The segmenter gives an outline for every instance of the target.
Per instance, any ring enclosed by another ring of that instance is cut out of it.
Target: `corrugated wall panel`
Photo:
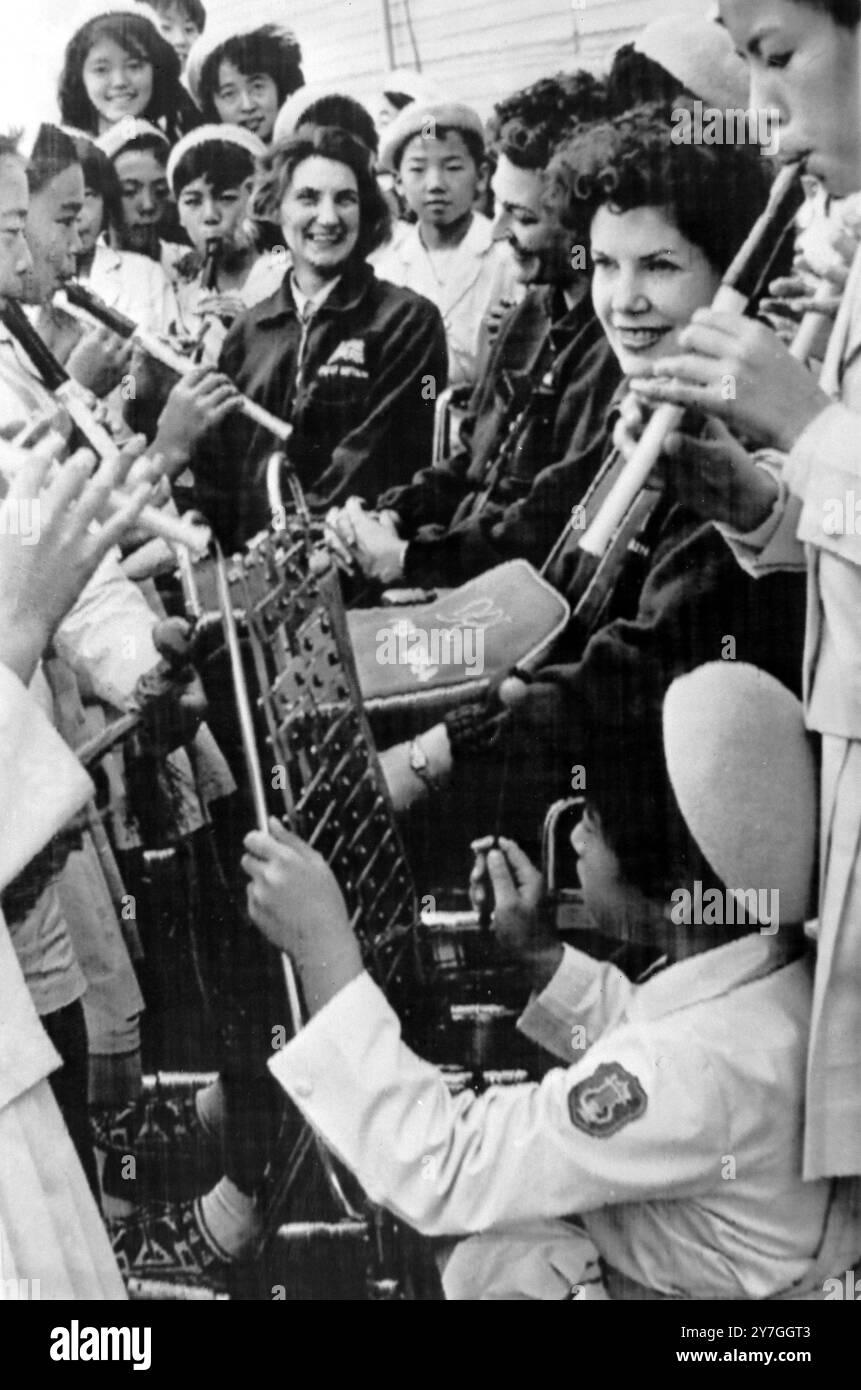
[[[614,49],[659,15],[705,7],[707,0],[576,0],[539,0],[531,5],[528,0],[388,0],[396,66],[416,67],[455,97],[470,101],[486,116],[494,102],[515,89],[556,71],[583,66],[599,71],[606,67]],[[379,77],[388,64],[383,0],[290,0],[288,10],[304,47],[308,80],[340,80],[358,96],[369,100],[379,89]]]

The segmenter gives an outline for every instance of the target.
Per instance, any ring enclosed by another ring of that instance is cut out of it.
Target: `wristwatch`
[[[438,784],[431,773],[429,761],[425,750],[418,737],[414,737],[409,744],[409,764],[411,769],[432,793],[438,791]]]

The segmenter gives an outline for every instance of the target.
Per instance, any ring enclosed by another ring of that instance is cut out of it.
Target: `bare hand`
[[[130,340],[124,340],[105,327],[100,326],[87,332],[71,352],[66,364],[70,376],[100,399],[106,396],[118,385],[129,371],[132,358],[133,346]]]
[[[153,449],[166,457],[172,470],[186,465],[198,441],[210,430],[216,427],[238,407],[240,395],[233,383],[224,375],[207,366],[200,366],[179,380],[171,391],[159,419],[158,430]]]
[[[490,307],[484,319],[484,330],[488,343],[492,343],[498,335],[501,323],[513,306],[516,301],[503,297]]]
[[[702,518],[728,525],[742,533],[752,532],[767,519],[776,502],[779,490],[776,480],[768,471],[756,465],[755,461],[719,420],[709,419],[701,437],[676,432],[668,436],[664,446],[665,470],[674,494]]]
[[[470,897],[476,907],[482,906],[482,898],[487,889],[487,878],[492,888],[494,901],[493,924],[496,937],[503,947],[519,957],[528,954],[538,946],[544,946],[551,935],[542,920],[540,908],[544,898],[544,885],[542,875],[516,843],[501,836],[495,844],[492,836],[473,842],[475,861],[470,878]]]
[[[393,807],[396,812],[404,812],[414,804],[427,796],[427,789],[410,765],[409,758],[409,743],[401,743],[379,752],[380,766]]]
[[[831,403],[808,370],[793,358],[775,333],[761,324],[741,316],[701,308],[679,338],[681,354],[657,360],[645,368],[647,375],[631,379],[631,388],[651,407],[665,401],[684,407],[692,407],[722,419],[734,432],[788,453],[809,423]]]
[[[6,446],[3,450],[4,471],[12,475],[3,504],[4,523],[0,528],[0,659],[27,683],[55,630],[107,552],[117,544],[150,498],[151,488],[145,483],[136,486],[125,505],[96,529],[91,524],[106,513],[109,494],[123,483],[134,459],[130,450],[100,465],[94,475],[95,458],[88,450],[77,451],[51,476],[53,461],[49,453],[27,452]],[[21,524],[26,516],[30,520],[27,529]]]
[[[385,583],[391,583],[402,577],[405,545],[399,537],[391,519],[394,514],[388,511],[381,516],[366,511],[360,499],[352,498],[345,504],[342,517],[338,523],[338,531],[365,576]],[[348,542],[346,538],[352,534],[352,541]]]
[[[247,891],[248,910],[252,920],[275,947],[291,956],[301,976],[308,1006],[314,1013],[363,969],[360,951],[350,926],[343,895],[330,869],[323,858],[273,817],[269,822],[269,833],[254,831],[245,836],[246,853],[240,861],[250,880]]]
[[[548,915],[544,910],[545,891],[543,877],[516,843],[510,839],[499,837],[498,848],[494,848],[492,839],[477,841],[473,846],[477,853],[476,872],[484,859],[494,898],[492,925],[496,939],[502,949],[526,966],[533,988],[541,989],[548,983],[557,969],[562,956],[562,946],[552,929]]]
[[[197,312],[201,317],[214,316],[227,324],[231,324],[240,315],[246,311],[248,306],[239,294],[212,292],[201,297],[197,305]]]
[[[619,417],[613,431],[613,444],[626,460],[630,459],[648,421],[651,412],[641,400],[629,393],[621,403]]]

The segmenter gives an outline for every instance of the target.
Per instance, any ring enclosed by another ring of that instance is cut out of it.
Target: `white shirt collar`
[[[337,277],[330,281],[312,295],[307,295],[302,291],[297,282],[292,268],[290,274],[290,286],[299,317],[304,319],[317,310],[329,296],[341,277]]]

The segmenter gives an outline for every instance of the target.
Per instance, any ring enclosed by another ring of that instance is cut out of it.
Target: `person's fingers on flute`
[[[768,516],[778,495],[778,485],[771,472],[757,466],[755,460],[723,424],[712,417],[707,421],[704,431],[694,434],[672,431],[665,442],[664,453],[667,478],[674,495],[704,519],[727,524],[744,533],[754,530]]]
[[[126,496],[126,500],[101,526],[98,538],[99,554],[103,555],[126,536],[136,526],[142,509],[152,502],[153,490],[151,483],[139,482]]]
[[[834,319],[839,308],[841,300],[839,295],[822,298],[810,295],[789,301],[780,299],[765,298],[759,302],[759,316],[771,324],[772,320],[777,320],[780,326],[776,330],[785,341],[784,326],[791,323],[796,330],[808,313],[816,313],[826,319]]]
[[[74,452],[56,472],[47,487],[42,499],[42,510],[47,513],[50,522],[54,517],[71,514],[96,466],[96,456],[90,449],[81,449]],[[43,523],[43,536],[46,529]]]
[[[628,459],[635,449],[647,421],[648,413],[639,399],[630,394],[625,397],[620,406],[619,416],[613,431],[613,445]]]
[[[777,277],[768,284],[768,296],[775,299],[784,300],[808,296],[815,287],[815,284],[811,283],[811,278],[801,274]],[[767,302],[764,297],[761,303]]]
[[[732,411],[720,409],[726,403],[721,400],[719,388],[696,380],[688,381],[677,375],[669,375],[655,380],[642,378],[632,379],[630,386],[643,401],[647,408],[653,409],[660,404],[671,404],[684,408],[698,409],[706,413],[717,413],[729,416]]]
[[[838,266],[828,266],[824,274],[829,275],[832,269],[840,269],[848,279],[848,273],[859,247],[859,236],[861,236],[861,227],[856,234],[845,224],[837,224],[831,234],[830,241],[831,248],[841,259],[842,264]]]
[[[760,316],[787,347],[791,347],[797,335],[800,321],[804,315],[800,315],[796,318],[787,317],[780,313],[766,312],[763,303],[760,307]]]
[[[55,462],[53,451],[49,448],[26,450],[12,446],[3,446],[0,458],[0,469],[5,481],[4,498],[17,504],[26,499],[33,499],[40,495],[48,480]]]
[[[78,499],[76,514],[79,524],[84,528],[94,521],[103,523],[113,511],[111,504],[111,494],[119,489],[130,466],[130,461],[123,459],[122,452],[102,460],[92,475],[88,486]]]

